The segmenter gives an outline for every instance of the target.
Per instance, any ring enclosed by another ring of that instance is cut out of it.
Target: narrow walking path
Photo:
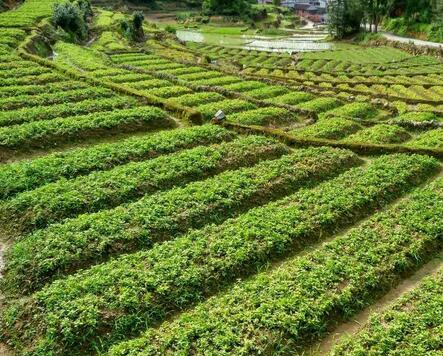
[[[417,46],[437,47],[443,47],[443,43],[439,43],[435,42],[421,40],[412,38],[399,36],[386,32],[380,32],[381,35],[385,38],[391,41],[395,41],[403,43],[411,43]]]
[[[363,310],[348,322],[341,324],[327,336],[317,344],[312,347],[307,353],[310,356],[324,355],[328,354],[339,341],[345,336],[349,336],[356,333],[366,324],[373,312],[382,312],[386,310],[402,296],[409,292],[419,285],[422,282],[423,278],[433,275],[443,266],[443,252],[441,252],[435,258],[431,260],[410,276],[410,277],[403,280],[395,287],[387,293],[376,302]]]

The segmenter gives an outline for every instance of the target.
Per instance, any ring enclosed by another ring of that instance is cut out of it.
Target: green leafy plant
[[[443,212],[442,199],[442,179],[429,186],[420,190],[409,199],[397,206],[377,214],[364,224],[300,257],[290,258],[276,268],[265,271],[250,279],[237,282],[226,291],[197,305],[193,310],[181,314],[178,318],[164,323],[158,328],[149,328],[141,337],[123,342],[111,348],[109,353],[114,356],[133,353],[150,354],[166,352],[187,352],[191,347],[195,352],[228,353],[236,354],[240,352],[259,354],[271,348],[276,352],[301,352],[301,347],[310,340],[326,333],[326,326],[335,325],[337,312],[346,320],[374,299],[377,293],[381,293],[406,271],[413,271],[429,258],[431,249],[438,249],[442,246],[439,237],[443,232],[440,217]],[[425,322],[419,315],[414,321],[412,312],[408,316],[412,323],[400,324],[401,329],[409,326],[410,330],[426,324],[426,331],[418,335],[418,340],[414,342],[414,333],[406,339],[413,342],[408,348],[413,354],[422,345],[429,345],[430,339],[421,335],[430,335],[429,321],[439,322],[439,314],[432,307],[442,300],[440,294],[434,303],[428,304],[424,316],[431,317]],[[370,335],[372,341],[378,342],[371,351],[386,352],[396,349],[395,340],[403,337],[398,327],[387,335],[382,330]],[[342,355],[363,350],[354,337],[356,348],[344,349]],[[385,328],[394,321],[389,319],[383,324]]]
[[[160,157],[144,162],[132,162],[126,165],[119,166],[107,171],[93,173],[70,180],[62,180],[42,186],[30,192],[24,192],[7,201],[0,204],[0,210],[3,216],[2,221],[6,224],[8,220],[11,228],[19,232],[29,231],[83,213],[96,211],[112,207],[135,200],[144,195],[176,186],[185,184],[196,179],[202,179],[225,170],[236,168],[243,165],[250,165],[266,157],[276,157],[285,152],[285,146],[266,138],[251,136],[231,142],[206,147],[202,146]],[[126,122],[135,121],[147,122],[158,127],[164,125],[165,113],[158,109],[152,108],[143,108],[133,112],[132,116],[127,112],[121,112],[119,116]],[[14,216],[14,221],[11,225],[10,216]],[[111,118],[116,121],[116,114]]]
[[[277,198],[294,191],[301,187],[334,175],[359,161],[350,152],[323,148],[296,151],[279,159],[261,162],[254,166],[226,172],[212,178],[143,198],[135,203],[114,209],[71,220],[59,225],[55,225],[24,238],[9,255],[8,264],[7,285],[19,285],[22,293],[25,284],[29,282],[29,289],[33,290],[47,278],[52,279],[53,275],[80,265],[84,266],[100,255],[104,257],[109,253],[116,255],[143,247],[145,250],[165,238],[169,240],[180,235],[190,228],[200,227],[215,222],[219,223],[267,200]],[[74,249],[82,249],[82,256],[69,252]],[[67,249],[68,243],[73,247]],[[49,269],[48,260],[52,263]]]
[[[423,181],[438,169],[439,162],[427,157],[412,155],[390,155],[374,160],[367,169],[355,168],[332,180],[311,189],[305,189],[274,203],[252,210],[236,219],[226,221],[221,225],[212,225],[171,241],[156,246],[150,250],[124,256],[54,283],[33,295],[23,306],[12,306],[8,315],[27,318],[23,308],[37,304],[41,312],[33,317],[30,332],[38,332],[32,339],[36,346],[65,352],[75,346],[92,347],[95,339],[101,338],[101,347],[129,332],[135,332],[165,317],[168,312],[201,300],[208,293],[246,273],[255,271],[273,257],[325,236],[326,231],[333,232],[394,199],[413,185]],[[247,303],[246,298],[252,297],[241,285],[230,292],[203,304],[194,311],[171,323],[165,323],[158,331],[150,330],[142,339],[150,339],[152,332],[156,333],[156,342],[141,342],[152,351],[161,346],[163,338],[184,340],[192,333],[192,341],[208,337],[203,347],[216,353],[220,344],[212,344],[214,333],[221,335],[220,328],[242,326],[238,318],[246,318],[254,333],[247,333],[249,339],[264,329],[267,336],[271,330],[265,328],[271,316],[257,319],[254,313],[244,315],[245,310],[254,311],[267,300],[274,309],[284,305],[281,293],[299,300],[304,293],[296,293],[278,278],[279,298],[271,292],[276,288],[267,288],[268,278],[262,275],[251,280],[263,296],[263,303]],[[356,281],[356,287],[370,289],[373,284],[361,282],[361,278],[368,278],[368,268],[355,268],[356,260],[352,254],[373,252],[361,246],[369,243],[357,236],[368,236],[357,233],[337,239],[324,248],[317,249],[298,265],[304,272],[289,271],[294,284],[311,291],[318,297],[324,294],[335,300],[328,291],[350,278]],[[420,206],[414,207],[412,217],[425,206],[438,225],[439,212],[432,207],[441,207],[440,200],[430,190],[430,195],[423,195]],[[242,328],[222,341],[224,349],[234,351],[247,340]],[[330,302],[314,304],[320,310],[313,316],[312,333],[319,333],[329,313],[324,313],[323,308],[329,306]],[[404,244],[405,235],[400,236],[391,229],[393,235],[384,233],[384,241],[391,243],[394,235],[405,250],[415,250],[413,244]],[[376,237],[374,249],[387,260],[382,265],[389,271],[392,265],[389,261],[397,258],[378,248],[381,237]],[[377,276],[392,279],[378,271],[380,264],[378,259],[361,259],[364,266],[377,266],[369,280]],[[340,305],[346,301],[351,309],[359,295],[357,288],[354,298],[349,298],[349,292],[343,290],[343,299],[335,301]],[[208,333],[194,331],[202,325],[198,320],[201,311]],[[428,244],[438,239],[438,231],[430,229]],[[286,318],[278,317],[273,327],[284,327]],[[312,297],[309,292],[305,299],[309,310],[313,309]],[[240,298],[239,302],[226,303],[226,299],[236,295]],[[299,316],[305,321],[305,313],[289,313],[295,318]],[[401,212],[392,219],[398,225],[398,216],[406,216]],[[302,267],[307,264],[313,267],[312,273]],[[3,325],[12,325],[20,320],[10,320]],[[404,218],[405,223],[411,223],[417,219]],[[261,343],[247,343],[259,349]],[[413,266],[418,260],[410,257]],[[292,259],[285,266],[289,267],[294,263]],[[109,315],[108,310],[120,311]],[[229,311],[226,315],[216,311]],[[313,282],[319,288],[311,288]],[[221,303],[217,308],[213,303]],[[218,322],[223,315],[223,323]],[[286,273],[281,277],[288,278]]]

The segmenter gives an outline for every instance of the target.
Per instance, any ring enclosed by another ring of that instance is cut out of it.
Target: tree
[[[62,28],[66,32],[73,35],[77,38],[82,40],[86,38],[88,34],[87,17],[89,16],[87,10],[90,9],[90,5],[88,1],[78,1],[74,2],[59,3],[55,5],[53,15],[51,20],[54,26]]]
[[[330,34],[337,38],[341,39],[347,35],[359,32],[364,13],[361,1],[357,0],[333,0],[329,3],[328,10],[328,27]]]
[[[247,17],[249,14],[251,9],[251,5],[249,1],[245,0],[204,0],[202,7],[203,13],[207,15],[219,15],[241,17]]]
[[[121,21],[121,32],[124,36],[130,40],[138,42],[142,42],[145,38],[143,27],[144,15],[142,11],[137,11],[133,13],[131,21],[125,20]]]
[[[394,0],[367,0],[363,1],[363,5],[365,13],[365,18],[369,23],[370,32],[374,31],[376,33],[378,32],[378,28],[381,21],[383,17],[389,13],[394,4]]]
[[[273,0],[273,5],[276,6],[281,6],[281,0]]]

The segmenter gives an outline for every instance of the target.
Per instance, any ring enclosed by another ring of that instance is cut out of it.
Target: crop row
[[[133,88],[140,91],[147,90],[154,88],[158,88],[171,86],[171,82],[167,80],[161,79],[150,79],[148,80],[143,80],[137,81],[133,83],[125,83],[126,86]]]
[[[32,191],[22,193],[11,199],[0,204],[1,219],[5,226],[9,225],[16,231],[21,232],[43,227],[67,217],[75,216],[82,213],[91,212],[113,207],[159,190],[165,190],[175,185],[184,184],[196,179],[201,179],[225,170],[236,168],[242,165],[252,164],[262,159],[278,156],[285,152],[284,146],[263,137],[251,136],[227,143],[205,147],[199,147],[146,161],[129,163],[104,172],[96,172],[70,180],[62,180],[42,186]],[[164,117],[164,113],[157,109],[145,109],[141,119],[155,122],[160,120]]]
[[[419,286],[404,296],[385,312],[372,315],[368,323],[357,334],[347,338],[334,348],[332,355],[390,354],[417,355],[437,355],[441,350],[441,336],[443,308],[443,269],[440,269],[436,275],[425,279]]]
[[[116,32],[110,31],[103,31],[99,36],[97,40],[92,44],[92,49],[110,52],[115,51],[124,51],[127,47],[125,40]]]
[[[150,75],[146,74],[134,73],[130,71],[125,71],[125,72],[118,75],[111,76],[104,78],[101,79],[105,80],[109,80],[115,83],[123,84],[136,83],[139,81],[145,81],[155,79]]]
[[[198,71],[192,70],[189,72],[187,65],[181,65],[181,68],[172,70],[164,70],[160,73],[173,77],[176,82],[197,90],[201,90],[206,87],[218,87],[222,94],[224,90],[228,90],[237,94],[246,95],[245,99],[250,98],[257,100],[263,100],[271,104],[276,102],[280,104],[294,105],[313,98],[309,94],[298,92],[291,92],[288,88],[281,86],[271,85],[256,81],[245,81],[242,77],[236,76],[227,76],[220,72],[212,70],[204,70],[200,68]],[[145,54],[140,54],[117,55],[113,56],[113,61],[116,57],[119,63],[126,63],[125,60],[130,55],[131,65],[150,71],[153,69],[147,64],[145,68],[142,62],[136,62],[135,58],[144,58]],[[168,95],[175,100],[182,92],[178,90],[185,87],[177,88],[177,94],[172,90],[165,86],[159,94],[156,89],[149,92],[161,96]],[[332,100],[329,98],[325,98],[318,101],[330,103]],[[323,108],[313,103],[313,109],[317,109],[321,110]],[[216,112],[203,113],[206,117],[211,116]],[[224,102],[219,104],[222,109]],[[154,75],[159,75],[154,72],[149,72]],[[326,105],[325,108],[330,108],[330,105]]]
[[[302,190],[284,199],[260,208],[253,209],[237,218],[229,220],[220,225],[211,225],[201,230],[191,231],[188,235],[155,246],[150,250],[128,255],[94,267],[62,280],[57,281],[35,294],[28,305],[33,310],[41,310],[41,315],[33,315],[29,322],[38,324],[26,328],[35,345],[46,351],[66,352],[74,347],[99,348],[126,335],[144,328],[163,318],[172,310],[184,308],[202,299],[222,285],[264,265],[273,257],[284,254],[325,236],[369,213],[372,209],[390,201],[415,184],[421,182],[439,167],[438,161],[420,156],[392,155],[378,158],[366,168],[353,168],[340,176],[313,189]],[[168,336],[172,338],[187,335],[190,330],[194,342],[206,335],[197,331],[202,325],[197,322],[189,324]],[[240,304],[233,303],[228,309],[224,306],[213,310],[224,310],[232,316],[241,309]],[[11,315],[26,316],[26,312],[12,307]],[[275,318],[256,319],[278,322],[287,319],[280,314]],[[204,344],[208,346],[214,341],[226,339],[212,335]],[[328,265],[340,274],[342,269],[328,263],[321,265],[323,270]],[[245,335],[239,330],[231,336],[245,339]],[[293,278],[305,275],[309,270],[293,274]],[[230,320],[225,320],[217,326],[230,325]],[[147,342],[153,348],[160,346],[155,342]],[[243,299],[243,307],[253,307]],[[347,249],[340,248],[340,252],[346,255]],[[13,325],[14,321],[10,320],[3,325]],[[335,280],[325,277],[328,284]],[[241,344],[240,339],[230,346]],[[31,330],[43,334],[32,335]],[[186,347],[187,342],[176,344]],[[300,298],[300,294],[294,293],[295,298]],[[17,320],[18,325],[27,321]],[[216,335],[224,335],[219,329]],[[287,284],[282,282],[281,289]],[[256,347],[261,344],[253,342]]]
[[[307,52],[302,54],[302,59],[321,59],[345,61],[358,64],[377,63],[385,63],[407,59],[411,56],[405,52],[394,48],[386,47],[371,47],[365,48],[357,47],[354,49],[348,49],[331,51]]]
[[[206,145],[231,140],[235,135],[220,127],[212,125],[206,125],[189,128],[172,130],[140,137],[135,137],[112,143],[99,144],[89,148],[79,148],[66,152],[50,154],[40,158],[0,165],[0,199],[5,199],[24,191],[34,189],[45,184],[64,178],[68,179],[88,174],[94,171],[108,170],[116,166],[128,163],[132,161],[139,161],[153,158],[163,154],[167,154],[199,145]]]
[[[64,52],[64,57],[76,57],[76,62],[80,68],[90,71],[92,75],[98,76],[101,80],[105,80],[109,82],[114,82],[133,88],[149,95],[165,99],[176,98],[183,96],[189,96],[195,92],[187,86],[177,85],[174,82],[166,80],[161,76],[155,78],[149,74],[137,73],[132,71],[109,67],[104,58],[101,58],[99,54],[95,54],[94,51],[87,51],[85,62],[92,61],[88,56],[91,56],[96,59],[96,62],[82,66],[82,55],[84,50],[73,45],[67,45],[67,47],[64,46],[58,49]],[[122,58],[125,60],[139,58],[151,58],[152,61],[159,61],[158,57],[134,53],[117,55],[112,57],[118,59]],[[207,119],[211,119],[219,108],[206,114]],[[228,111],[233,108],[230,101],[225,102]],[[166,65],[170,63],[168,60],[160,59]],[[171,105],[178,104],[179,101],[172,100]],[[252,103],[249,108],[256,108]],[[74,51],[70,51],[71,47],[75,47]],[[206,99],[202,99],[204,104]]]
[[[84,89],[88,87],[88,85],[84,83],[75,81],[65,81],[58,83],[49,83],[45,85],[39,85],[31,84],[11,86],[1,87],[0,90],[0,100],[6,98],[10,97],[14,97],[24,95],[35,95],[45,93],[55,93],[61,91],[66,91],[76,89]]]
[[[226,99],[222,95],[215,92],[196,92],[198,93],[186,94],[173,99],[175,101],[186,106],[191,106],[191,107],[205,104],[219,102]]]
[[[16,48],[21,41],[25,38],[26,34],[23,30],[19,29],[9,28],[0,28],[0,45],[7,47],[14,48]]]
[[[221,109],[228,115],[243,111],[257,109],[256,105],[250,102],[244,100],[236,99],[228,99],[223,101],[204,104],[197,106],[197,110],[202,113],[203,117],[208,120],[212,118],[217,111]]]
[[[100,70],[104,69],[105,70],[109,68],[109,64],[106,57],[102,54],[89,48],[82,47],[77,45],[59,41],[55,44],[54,49],[57,53],[56,61],[65,65],[68,65],[84,69],[88,71]]]
[[[38,20],[45,17],[49,17],[53,10],[54,5],[61,0],[28,0],[16,9],[0,13],[0,27],[29,27],[33,25]]]
[[[443,128],[438,128],[440,129],[430,130],[417,136],[417,137],[407,143],[407,145],[411,147],[422,148],[432,148],[443,149]]]
[[[169,240],[185,232],[190,228],[195,228],[212,223],[219,223],[249,208],[293,192],[299,188],[332,176],[357,163],[358,159],[351,152],[325,148],[316,148],[296,151],[279,159],[261,162],[255,166],[226,172],[207,180],[191,183],[182,188],[177,188],[150,196],[145,197],[135,203],[119,207],[115,209],[79,217],[37,232],[24,238],[15,245],[8,257],[8,270],[5,283],[19,288],[21,294],[25,290],[34,289],[55,275],[68,271],[72,272],[76,266],[85,266],[111,254],[118,254],[141,248],[147,249],[157,242]],[[80,255],[76,251],[82,251]]]
[[[316,55],[308,54],[303,56],[294,63],[288,55],[253,51],[240,50],[208,45],[203,45],[192,43],[188,43],[187,45],[200,53],[209,54],[213,57],[248,66],[258,66],[262,68],[288,67],[289,64],[297,70],[330,73],[336,73],[345,72],[354,75],[364,74],[368,76],[392,74],[392,75],[401,74],[409,71],[427,73],[432,71],[433,67],[439,66],[439,62],[431,57],[420,56],[414,57],[410,56],[406,57],[399,50],[394,50],[396,55],[401,54],[400,58],[397,61],[391,62],[392,59],[387,62],[383,61],[382,67],[379,63],[370,64],[365,61],[361,62],[361,54],[363,53],[366,59],[380,58],[380,56],[373,57],[369,50],[364,50],[360,53],[353,50],[349,51],[357,56],[347,57],[347,52],[339,51],[334,52],[339,54],[342,59],[308,59],[307,57]],[[323,57],[328,52],[322,52],[319,57]],[[442,72],[436,69],[435,73]],[[389,53],[388,58],[393,53]]]
[[[333,139],[337,140],[345,137],[358,131],[362,129],[362,126],[357,122],[350,119],[342,118],[331,118],[329,119],[323,119],[319,121],[314,124],[304,127],[300,129],[296,129],[290,132],[290,133],[296,137],[308,137],[312,138]]]
[[[167,118],[166,113],[159,109],[150,107],[141,107],[133,109],[127,109],[117,110],[110,112],[99,113],[48,120],[44,120],[18,125],[0,128],[0,149],[27,149],[31,147],[47,147],[53,144],[61,143],[97,135],[104,134],[113,130],[129,131],[133,131],[148,127],[153,128],[163,127],[172,125]]]
[[[210,119],[220,108],[228,114],[236,113],[242,111],[253,109],[257,109],[257,106],[249,101],[237,99],[225,100],[225,97],[214,92],[195,91],[192,86],[184,85],[179,85],[174,81],[165,80],[163,76],[154,71],[156,78],[148,74],[113,68],[104,68],[100,65],[96,70],[93,66],[89,69],[94,76],[97,76],[104,80],[121,84],[131,87],[147,94],[166,99],[170,99],[172,105],[176,103],[195,108],[202,113],[205,119]],[[130,60],[129,64],[140,63],[135,60],[139,60],[143,63],[147,62],[157,61],[167,65],[171,63],[169,60],[160,59],[159,57],[136,53],[130,53],[128,54],[120,54],[112,56],[114,60],[126,62]],[[182,82],[191,83],[212,80],[224,81],[225,77],[219,72],[205,70],[198,73],[183,74],[187,80]],[[250,93],[258,98],[265,97],[271,97],[281,94],[288,94],[289,91],[283,87],[269,87],[253,89]],[[241,78],[234,77],[234,81],[240,82]],[[179,64],[179,67],[184,68],[187,66]],[[266,113],[269,118],[271,109]],[[279,110],[278,113],[284,112],[286,114],[285,110]],[[83,68],[88,70],[89,66],[87,65]],[[73,55],[79,55],[78,50]],[[152,64],[148,67],[152,71]],[[229,85],[233,81],[229,79]],[[151,88],[151,83],[155,86]]]
[[[202,53],[216,59],[220,59],[228,60],[232,62],[236,62],[242,65],[250,65],[258,63],[263,66],[284,66],[289,64],[292,62],[288,54],[275,54],[262,51],[254,51],[242,49],[238,49],[211,45],[204,45],[196,43],[188,42],[186,46],[195,52]]]
[[[290,79],[307,84],[324,86],[325,87],[335,87],[350,90],[356,88],[357,84],[363,87],[383,88],[383,91],[392,91],[392,95],[396,95],[395,90],[397,86],[407,93],[407,88],[415,86],[415,90],[420,92],[424,95],[428,95],[433,93],[433,91],[429,91],[422,86],[427,88],[433,85],[438,89],[441,84],[442,78],[429,75],[425,76],[421,75],[408,76],[402,75],[378,77],[369,77],[356,75],[354,76],[348,76],[342,75],[338,76],[334,76],[330,74],[321,74],[310,72],[300,73],[295,71],[284,69],[260,69],[249,67],[242,70],[242,74],[253,75],[259,77],[266,77],[286,79]]]
[[[0,71],[1,71],[20,68],[25,68],[34,67],[36,64],[33,62],[21,59],[20,57],[14,55],[8,56],[1,56],[0,54]]]
[[[9,78],[0,78],[0,87],[11,86],[24,85],[28,85],[29,83],[36,84],[43,84],[59,82],[66,80],[66,77],[60,74],[51,72],[50,73],[46,73],[38,75],[33,76],[33,75],[21,77],[13,78],[15,77]]]
[[[378,144],[399,144],[404,142],[410,139],[411,135],[403,128],[399,126],[395,125],[385,124],[378,124],[373,126],[359,131],[349,136],[344,139],[345,142],[363,143]]]
[[[50,69],[41,66],[35,65],[37,66],[20,68],[15,68],[7,70],[1,70],[0,73],[0,80],[10,78],[17,78],[33,76],[44,74],[50,72]]]
[[[392,119],[399,123],[406,122],[420,122],[433,121],[437,122],[442,120],[438,116],[431,112],[409,112],[398,115]]]
[[[19,95],[12,97],[4,98],[0,99],[0,106],[3,111],[19,109],[24,107],[47,106],[68,102],[73,103],[89,99],[108,98],[116,95],[115,93],[108,89],[97,87],[89,87],[87,88],[75,89],[56,92],[54,93],[46,93],[34,95]]]
[[[312,94],[301,92],[291,92],[287,87],[266,84],[262,82],[249,80],[245,80],[237,76],[224,76],[219,72],[211,70],[202,70],[187,72],[187,68],[184,64],[177,75],[177,69],[171,72],[167,70],[161,73],[174,77],[176,82],[192,88],[198,91],[207,86],[211,86],[211,89],[223,94],[227,89],[236,95],[240,95],[239,98],[252,101],[257,100],[265,101],[270,104],[290,105],[297,109],[307,112],[313,112],[319,114],[329,110],[328,116],[334,116],[356,118],[372,118],[382,114],[384,112],[376,110],[374,106],[365,102],[370,98],[361,96],[357,99],[361,102],[346,105],[334,111],[331,110],[339,107],[343,104],[338,100],[330,97],[323,97],[314,99]],[[356,92],[360,91],[366,94],[386,94],[386,88],[370,88],[360,84],[354,88]],[[206,104],[211,106],[211,112],[203,112],[205,117],[209,118],[219,109],[223,109],[224,103],[216,97],[215,101],[217,105]],[[348,101],[350,94],[346,93],[332,93],[337,98],[342,97]],[[144,54],[129,54],[134,62],[136,58],[143,58]],[[259,123],[260,121],[267,122],[269,118],[265,117],[261,121],[260,118],[252,121]],[[119,60],[123,62],[125,57],[119,56]],[[173,101],[177,99],[172,92]],[[234,110],[229,113],[234,113],[239,110]],[[163,90],[169,91],[166,86]],[[150,72],[155,76],[156,72]],[[216,105],[219,108],[214,111]],[[202,110],[207,109],[204,105]],[[324,95],[329,94],[326,91]],[[209,98],[209,95],[203,98]],[[364,91],[361,87],[365,87]]]
[[[127,97],[118,97],[116,96],[111,98],[95,99],[86,100],[75,103],[65,103],[46,106],[40,106],[7,111],[0,111],[0,126],[8,126],[35,122],[42,120],[49,122],[50,119],[60,118],[70,116],[74,116],[103,111],[110,110],[138,105],[137,101]]]
[[[374,118],[377,114],[377,110],[370,104],[365,102],[359,103],[361,102],[353,102],[355,103],[346,104],[342,106],[332,110],[330,110],[323,114],[322,117],[339,117],[355,119],[355,118],[362,119],[369,119]]]
[[[400,84],[404,85],[421,84],[441,84],[441,76],[412,74],[410,75],[394,74],[388,74],[381,76],[372,77],[372,76],[361,75],[357,73],[344,75],[345,74],[336,75],[325,73],[309,72],[311,71],[301,72],[285,68],[275,69],[267,69],[250,67],[244,69],[244,72],[250,74],[258,74],[266,76],[285,77],[301,81],[311,81],[317,83],[330,83],[336,85],[343,84],[354,85],[360,83],[368,85],[381,84]]]
[[[292,130],[289,133],[295,137],[304,138],[313,138],[333,140],[341,140],[346,143],[379,144],[404,144],[409,147],[431,149],[439,149],[443,148],[443,136],[441,128],[433,129],[419,133],[415,138],[402,126],[415,128],[422,121],[427,121],[431,120],[434,124],[438,122],[438,118],[433,113],[423,113],[420,116],[415,113],[408,113],[386,123],[381,123],[365,128],[356,119],[341,117],[328,117],[322,118],[315,123],[304,127]],[[325,116],[329,116],[327,111]]]
[[[376,215],[362,225],[302,256],[288,259],[282,264],[247,281],[238,283],[228,291],[199,305],[192,311],[185,313],[172,321],[166,322],[158,328],[151,328],[140,338],[125,342],[112,348],[109,355],[138,355],[203,353],[212,354],[263,354],[270,351],[277,354],[303,353],[303,347],[311,341],[326,333],[328,327],[337,322],[337,315],[344,319],[351,317],[358,310],[372,301],[375,295],[387,289],[407,271],[413,270],[429,258],[430,250],[442,248],[440,236],[443,232],[441,217],[443,213],[443,178],[420,190],[398,205]],[[401,330],[395,329],[392,334],[398,336]],[[438,320],[438,312],[430,314]],[[344,354],[368,354],[364,352],[349,353]]]
[[[238,123],[248,125],[275,126],[284,124],[287,125],[298,121],[297,119],[297,115],[283,108],[275,107],[264,107],[255,109],[239,113],[235,113],[226,118],[227,120]]]

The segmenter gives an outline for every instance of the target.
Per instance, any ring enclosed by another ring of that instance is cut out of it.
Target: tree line
[[[350,34],[358,32],[362,26],[366,27],[370,32],[378,32],[381,21],[387,16],[401,16],[410,21],[426,23],[443,18],[443,2],[440,0],[332,0],[329,4],[328,10],[329,16],[329,28],[331,33],[338,38],[342,38]]]

